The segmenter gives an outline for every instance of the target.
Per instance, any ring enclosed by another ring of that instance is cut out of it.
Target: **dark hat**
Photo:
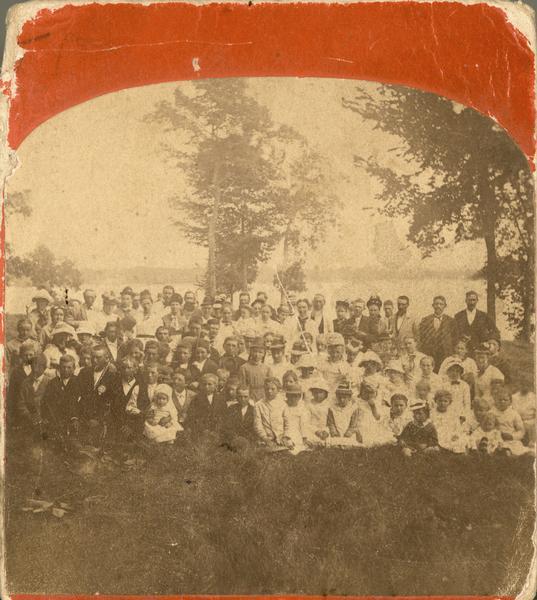
[[[491,353],[489,349],[485,344],[481,344],[481,345],[477,347],[474,351],[474,355],[481,354],[483,354],[490,355]]]
[[[259,337],[254,337],[250,343],[249,348],[251,349],[258,348],[265,349],[265,346],[263,338]]]
[[[371,305],[377,305],[380,309],[382,306],[382,302],[379,296],[377,295],[372,295],[367,302],[367,306],[369,307]]]
[[[127,294],[132,296],[136,295],[135,294],[132,287],[128,286],[127,286],[121,291],[121,295],[125,295]]]
[[[103,304],[118,304],[118,300],[115,295],[113,291],[109,291],[111,292],[106,292],[102,294],[102,298]]]
[[[136,321],[132,316],[128,315],[127,315],[120,320],[120,325],[123,330],[131,330],[135,327],[136,323]]]
[[[307,351],[304,347],[303,343],[301,342],[294,342],[292,347],[291,354],[297,356],[302,356],[302,355],[307,353]]]
[[[210,297],[206,296],[203,300],[201,304],[201,306],[212,306],[213,304],[213,299]]]
[[[347,309],[349,308],[349,302],[346,300],[337,300],[335,304],[336,308],[341,307]]]
[[[183,299],[180,293],[174,293],[170,298],[170,303],[175,302],[181,304],[183,303]]]
[[[297,384],[291,383],[293,384],[289,384],[285,389],[285,392],[286,396],[302,396],[303,394],[302,388]]]
[[[194,349],[201,348],[203,348],[207,350],[208,353],[210,350],[210,345],[208,341],[203,339],[199,339],[196,343]]]
[[[283,336],[276,336],[273,340],[273,341],[271,345],[271,350],[274,349],[284,349],[286,345],[286,342]]]
[[[353,392],[352,393],[351,385],[348,381],[343,381],[338,384],[338,385],[336,389],[336,395],[340,395],[351,396]]]

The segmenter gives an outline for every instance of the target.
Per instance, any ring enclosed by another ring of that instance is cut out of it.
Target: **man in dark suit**
[[[349,324],[354,328],[355,332],[359,332],[363,335],[361,337],[365,338],[368,334],[367,333],[369,330],[369,317],[363,314],[366,304],[364,300],[360,298],[358,298],[351,303],[350,308],[350,313]]]
[[[198,382],[203,375],[208,374],[216,374],[218,368],[218,364],[209,358],[210,348],[210,343],[206,340],[199,339],[196,344],[193,350],[193,359],[190,364],[189,368],[191,376],[193,382]]]
[[[219,434],[222,430],[225,424],[227,409],[226,401],[223,395],[217,392],[218,381],[218,377],[211,373],[206,373],[201,377],[199,390],[196,396],[192,398],[190,405],[187,412],[184,424],[185,429],[190,432],[194,439],[203,433],[208,432]]]
[[[457,339],[465,337],[469,338],[468,346],[470,351],[474,349],[492,338],[500,339],[500,333],[492,319],[484,312],[477,309],[479,297],[475,291],[468,291],[465,299],[467,308],[457,313],[454,317],[457,329]]]
[[[173,294],[170,300],[170,312],[162,316],[163,323],[169,330],[171,338],[177,338],[186,326],[187,324],[187,319],[182,314],[182,297],[178,294]]]
[[[248,386],[240,385],[237,390],[237,402],[228,407],[224,425],[225,436],[226,440],[230,442],[239,437],[248,440],[253,440],[255,436],[254,425],[254,409],[250,402],[250,395]]]
[[[419,350],[434,359],[434,371],[437,372],[444,359],[453,353],[455,342],[456,344],[456,326],[453,318],[444,314],[447,303],[444,296],[435,296],[432,304],[433,310],[433,314],[427,316],[422,319],[419,325]]]
[[[220,358],[219,363],[219,367],[228,370],[231,376],[237,376],[240,367],[246,362],[245,359],[239,356],[239,342],[237,338],[233,336],[228,336],[223,343],[224,353]]]
[[[75,365],[74,357],[66,354],[59,359],[58,375],[47,384],[43,397],[41,407],[42,429],[46,436],[60,441],[66,450],[69,443],[77,440],[79,433],[80,405],[80,390],[78,378],[74,375]]]
[[[78,378],[81,393],[80,408],[83,427],[90,443],[96,446],[100,445],[113,425],[110,418],[112,411],[112,405],[116,398],[115,393],[118,386],[118,376],[116,368],[109,362],[108,351],[103,345],[93,347],[92,356],[92,366],[81,369]]]
[[[9,378],[7,390],[6,407],[7,418],[10,424],[16,419],[16,409],[19,402],[22,383],[30,377],[32,368],[31,366],[36,354],[36,343],[32,340],[26,340],[21,345],[19,351],[19,362],[13,367],[9,373]]]

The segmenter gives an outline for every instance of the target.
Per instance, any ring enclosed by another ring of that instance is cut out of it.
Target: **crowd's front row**
[[[236,370],[221,368],[215,373],[200,373],[194,378],[190,375],[199,365],[199,357],[190,364],[190,370],[139,360],[134,351],[113,365],[104,346],[94,346],[91,351],[91,363],[75,374],[75,358],[67,352],[60,356],[57,371],[51,374],[45,354],[32,355],[33,346],[21,346],[21,381],[8,412],[14,414],[18,422],[39,432],[42,438],[59,442],[66,448],[90,445],[99,448],[136,443],[143,439],[158,443],[173,443],[177,438],[200,439],[208,434],[219,443],[257,445],[271,451],[285,450],[295,453],[315,448],[396,445],[407,455],[442,451],[457,453],[475,452],[520,455],[533,452],[535,420],[526,416],[526,421],[513,405],[512,395],[502,379],[490,380],[486,393],[471,398],[462,360],[453,359],[447,366],[444,380],[421,380],[411,389],[397,360],[385,364],[371,349],[363,353],[355,371],[343,368],[347,363],[336,356],[331,344],[326,359],[304,355],[298,363],[275,376],[277,364],[269,358],[263,345],[252,343],[249,349],[249,359]],[[204,355],[207,343],[201,339],[193,349],[195,356]],[[526,399],[533,407],[534,395],[526,389]],[[518,392],[517,402],[524,408],[525,396]]]

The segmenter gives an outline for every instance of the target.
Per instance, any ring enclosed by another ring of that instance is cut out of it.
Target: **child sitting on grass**
[[[330,406],[330,402],[328,398],[329,392],[328,385],[324,380],[315,380],[310,383],[309,391],[311,395],[311,401],[307,403],[307,407],[310,413],[311,433],[312,443],[318,443],[324,442],[329,436],[329,432],[327,423],[328,413]]]
[[[512,406],[512,401],[511,394],[505,388],[500,395],[496,398],[492,412],[495,416],[497,421],[497,425],[502,437],[504,450],[508,453],[517,456],[528,453],[532,453],[533,449],[526,447],[522,444],[522,440],[525,434],[525,428],[521,416]]]
[[[359,429],[361,437],[361,441],[365,447],[373,447],[388,444],[393,444],[395,440],[392,434],[383,424],[381,420],[390,410],[385,406],[379,406],[378,397],[378,389],[366,382],[362,382],[360,389],[360,395],[356,402],[359,415]]]
[[[468,435],[471,435],[474,431],[480,427],[481,419],[483,415],[487,413],[491,410],[492,406],[491,402],[489,400],[482,398],[475,398],[472,405],[472,412],[469,419],[463,424],[465,430]]]
[[[464,371],[464,366],[462,362],[453,360],[447,367],[446,372],[446,380],[442,387],[450,391],[452,399],[452,408],[454,412],[458,414],[463,423],[471,418],[471,397],[470,386],[462,378]]]
[[[429,406],[424,401],[414,401],[410,407],[413,417],[412,421],[405,426],[399,438],[399,443],[402,449],[404,455],[409,457],[416,453],[431,453],[439,450],[438,441],[438,436],[435,428],[429,418],[430,414]]]
[[[412,416],[408,408],[408,398],[404,394],[396,393],[391,396],[390,403],[391,405],[389,413],[381,417],[381,423],[386,430],[392,433],[394,437],[394,441],[400,436],[405,426],[412,420]]]
[[[404,368],[400,360],[395,359],[390,361],[385,368],[385,374],[388,378],[388,382],[385,389],[382,401],[382,406],[389,408],[390,406],[390,398],[395,393],[400,393],[408,396],[410,393],[410,388],[407,386],[405,378],[406,377]]]
[[[310,435],[311,431],[310,414],[303,401],[303,393],[299,384],[291,384],[285,390],[287,406],[283,409],[283,435],[282,440],[284,445],[294,454],[308,449]]]
[[[536,424],[536,411],[537,399],[535,394],[532,390],[530,384],[526,382],[521,382],[519,389],[512,397],[512,406],[521,416],[525,429],[525,439],[529,446],[535,446],[536,434],[535,430]]]
[[[178,432],[183,430],[178,421],[176,409],[172,401],[172,389],[166,384],[158,384],[154,392],[152,401],[147,411],[144,426],[144,435],[149,439],[157,443],[173,443]]]
[[[362,371],[361,375],[363,381],[371,385],[376,386],[379,390],[383,390],[388,384],[388,379],[382,374],[383,364],[381,359],[376,353],[371,350],[367,350],[361,356],[357,358],[356,362],[358,366]]]
[[[503,445],[501,434],[497,427],[497,420],[495,415],[491,410],[480,415],[480,424],[472,433],[469,438],[468,448],[471,452],[475,451],[486,454],[492,454],[502,449]]]
[[[419,365],[420,369],[420,377],[421,381],[426,381],[430,384],[431,390],[433,394],[442,387],[443,381],[441,377],[434,372],[434,359],[430,356],[423,356],[420,361]]]
[[[421,380],[416,383],[415,389],[415,393],[416,399],[421,401],[425,403],[430,409],[434,406],[431,396],[431,387],[429,381]]]
[[[227,369],[223,368],[218,368],[216,372],[216,374],[218,378],[218,383],[217,392],[224,392],[226,387],[227,382],[230,377],[230,373]]]
[[[299,380],[297,372],[293,370],[289,370],[284,373],[284,374],[282,378],[282,385],[284,392],[291,385],[298,385]]]
[[[284,431],[283,413],[286,405],[280,393],[280,381],[276,378],[266,378],[264,386],[265,390],[265,398],[254,405],[254,429],[260,443],[268,448],[273,450],[281,448]]]
[[[359,428],[359,411],[355,403],[352,399],[352,391],[350,383],[345,382],[339,384],[336,389],[336,399],[334,405],[329,408],[327,419],[327,424],[330,436],[330,445],[335,446],[356,446],[361,445],[362,437]]]
[[[310,385],[314,378],[314,374],[316,366],[316,362],[312,354],[309,353],[301,357],[300,361],[297,364],[297,368],[300,374],[299,380],[298,382],[303,392],[303,400],[307,402],[311,401]]]
[[[236,377],[232,376],[227,379],[224,389],[224,396],[226,403],[227,408],[231,407],[238,402],[237,395],[237,391],[240,384],[239,379]]]
[[[442,448],[449,451],[460,454],[465,452],[467,444],[467,438],[462,425],[458,411],[454,410],[452,404],[452,396],[450,390],[437,390],[434,396],[435,406],[431,412],[431,420],[437,432],[438,438],[438,445]]]

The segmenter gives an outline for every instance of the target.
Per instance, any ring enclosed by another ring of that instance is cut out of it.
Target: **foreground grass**
[[[292,456],[260,454],[251,450],[236,452],[204,443],[194,448],[172,447],[152,449],[145,464],[130,471],[115,464],[83,460],[66,464],[66,457],[49,451],[42,454],[38,446],[13,433],[9,439],[7,482],[7,567],[10,592],[161,594],[193,593],[204,594],[269,593],[336,594],[433,594],[516,595],[522,587],[531,562],[534,513],[532,460],[527,458],[447,456],[405,458],[391,448],[372,451],[335,449]],[[28,496],[69,502],[75,510],[59,519],[47,513],[21,512]]]

